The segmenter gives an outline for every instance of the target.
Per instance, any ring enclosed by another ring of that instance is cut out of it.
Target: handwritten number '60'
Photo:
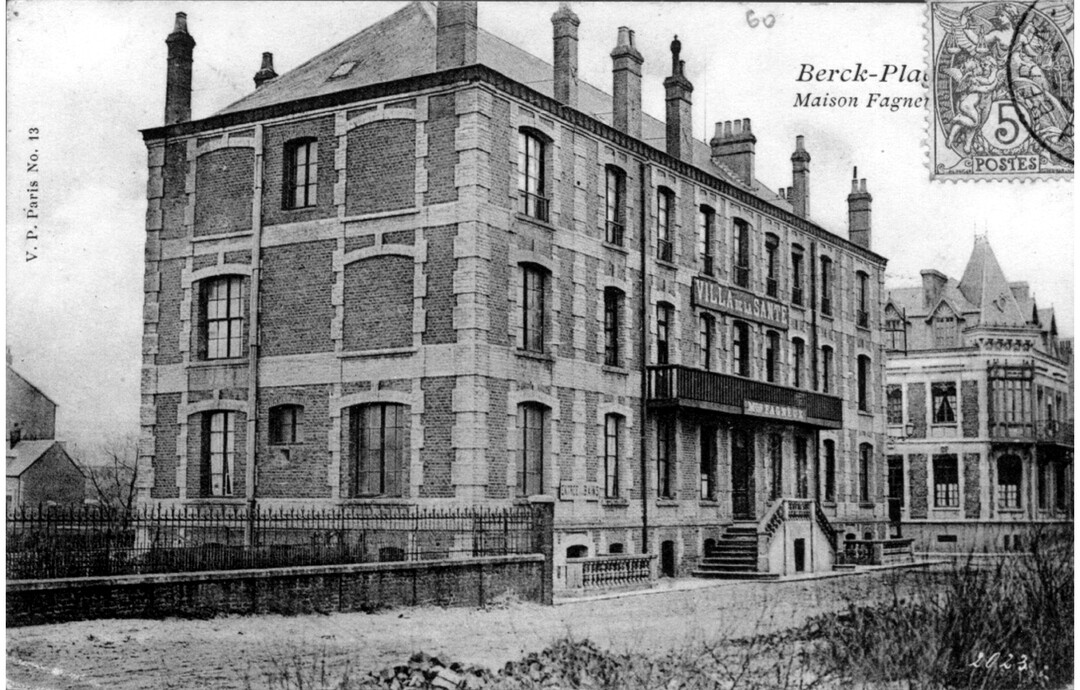
[[[773,14],[769,14],[759,20],[755,15],[754,10],[748,10],[746,15],[747,23],[752,28],[756,28],[759,24],[763,24],[767,28],[772,28],[774,25],[776,20]]]

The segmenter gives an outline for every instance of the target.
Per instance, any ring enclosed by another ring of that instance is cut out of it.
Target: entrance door
[[[903,455],[890,455],[887,459],[887,479],[889,519],[897,528],[898,535],[902,515],[903,499]]]
[[[661,570],[661,576],[666,577],[675,577],[675,545],[673,541],[662,541],[660,552]]]
[[[732,507],[734,520],[752,520],[756,518],[753,498],[754,494],[754,463],[752,443],[753,434],[745,429],[734,429],[732,433],[732,457],[731,461],[732,483]]]

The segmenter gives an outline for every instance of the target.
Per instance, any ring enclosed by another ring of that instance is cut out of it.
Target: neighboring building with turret
[[[663,574],[772,575],[832,568],[839,537],[885,538],[882,310],[884,259],[871,249],[870,202],[865,180],[853,181],[847,238],[825,229],[811,218],[808,146],[800,136],[792,153],[792,186],[776,192],[755,177],[755,136],[749,119],[720,122],[709,144],[692,137],[692,93],[679,40],[674,40],[664,122],[641,112],[642,59],[632,30],[620,27],[613,43],[611,94],[578,79],[578,17],[565,5],[553,16],[554,66],[478,28],[476,2],[413,3],[280,77],[264,53],[254,92],[209,118],[189,121],[191,40],[183,14],[169,40],[167,124],[144,131],[149,157],[141,498],[159,504],[272,506],[505,505],[538,500],[555,502],[556,578],[564,586],[575,568],[610,554],[656,554]]]
[[[978,237],[962,278],[958,282],[935,270],[923,270],[921,286],[889,290],[885,311],[887,356],[888,490],[891,516],[920,551],[1021,550],[1028,546],[1034,529],[1072,526],[1073,389],[1071,340],[1059,340],[1053,308],[1039,309],[1027,282],[1008,282],[986,237]]]

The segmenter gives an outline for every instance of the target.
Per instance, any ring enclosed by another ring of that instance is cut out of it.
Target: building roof
[[[9,364],[7,364],[7,374],[16,376],[28,386],[34,390],[55,406],[57,405],[54,400],[37,386],[20,374]]]
[[[53,439],[48,440],[24,441],[17,443],[15,447],[7,449],[7,477],[19,477],[58,442]]]
[[[973,250],[958,287],[968,300],[980,308],[979,324],[985,326],[1024,326],[1030,321],[1030,313],[1025,317],[986,237],[976,237]]]
[[[900,288],[889,290],[888,295],[889,300],[906,315],[907,319],[928,317],[936,311],[943,300],[957,314],[966,317],[979,311],[978,307],[970,303],[959,289],[957,281],[950,278],[946,282],[939,299],[932,304],[926,306],[923,301],[923,289],[919,287]]]

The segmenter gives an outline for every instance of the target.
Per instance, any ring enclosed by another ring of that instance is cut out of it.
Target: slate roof
[[[888,299],[906,314],[908,319],[917,318],[926,318],[933,314],[943,299],[956,313],[966,317],[979,311],[978,307],[970,303],[959,289],[957,280],[949,278],[938,301],[928,306],[923,304],[923,291],[922,287],[898,288],[888,291]]]
[[[17,477],[21,475],[58,442],[52,438],[48,440],[21,441],[13,448],[7,449],[7,460],[6,464],[8,477]]]

